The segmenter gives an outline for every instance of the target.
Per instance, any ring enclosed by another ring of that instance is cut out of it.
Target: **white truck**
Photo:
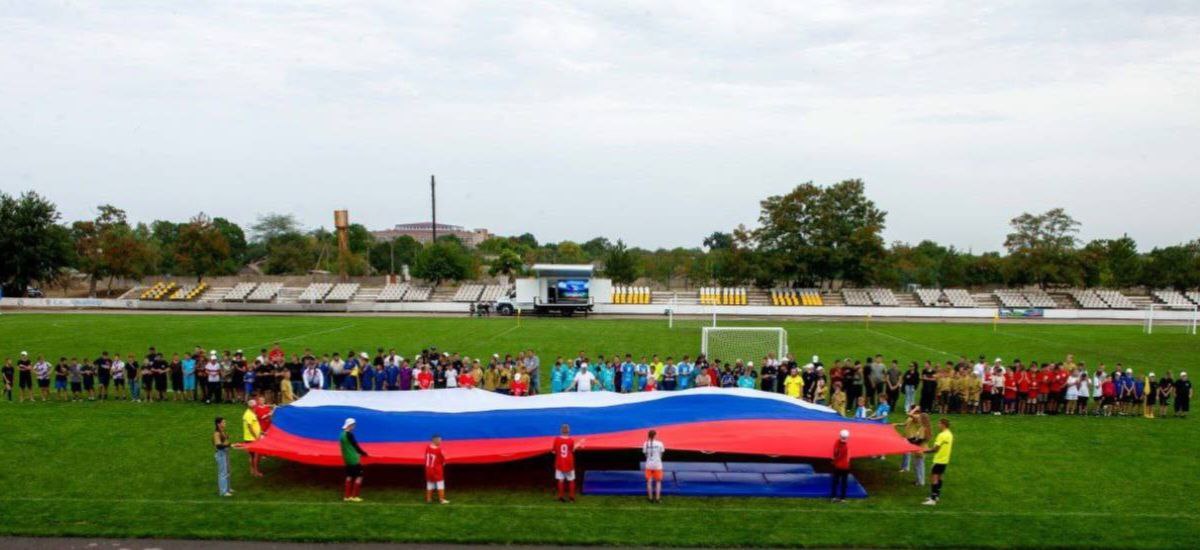
[[[595,303],[591,291],[593,281],[594,266],[587,264],[536,264],[532,267],[535,277],[517,279],[513,290],[506,296],[499,298],[492,306],[494,311],[500,315],[531,314],[543,315],[552,314],[571,316],[577,313],[587,314],[592,311]]]

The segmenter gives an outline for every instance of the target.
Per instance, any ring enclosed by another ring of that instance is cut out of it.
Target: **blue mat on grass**
[[[667,495],[704,496],[787,497],[794,498],[828,498],[831,478],[831,474],[688,471],[664,471],[663,493]],[[645,495],[645,479],[642,471],[589,471],[584,474],[583,489],[584,494],[605,495]],[[848,480],[847,498],[865,498],[868,494],[852,474]]]

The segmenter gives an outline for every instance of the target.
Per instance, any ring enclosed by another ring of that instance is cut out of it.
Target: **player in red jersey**
[[[574,502],[576,489],[575,478],[574,454],[576,449],[581,448],[583,444],[582,440],[577,443],[570,435],[570,429],[568,424],[562,424],[559,436],[554,439],[551,452],[555,457],[555,477],[557,485],[557,497],[560,502]],[[569,486],[569,496],[564,498],[564,485]]]
[[[441,435],[434,435],[424,454],[424,462],[426,482],[426,503],[431,503],[434,489],[438,491],[438,496],[440,504],[449,504],[445,497],[444,474],[445,459],[441,447]]]

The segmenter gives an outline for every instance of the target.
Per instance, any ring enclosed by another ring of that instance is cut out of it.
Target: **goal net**
[[[1147,334],[1153,334],[1157,332],[1172,332],[1177,333],[1182,332],[1187,334],[1196,335],[1198,322],[1200,318],[1199,308],[1195,305],[1161,304],[1151,304],[1147,307],[1142,331]]]
[[[716,359],[727,362],[733,362],[738,360],[759,362],[771,352],[780,360],[787,355],[787,333],[783,328],[773,327],[702,327],[702,335],[701,350],[710,361]]]

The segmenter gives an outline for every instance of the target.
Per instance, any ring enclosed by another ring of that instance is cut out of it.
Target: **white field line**
[[[243,346],[242,349],[247,350],[252,350],[263,347],[276,342],[286,342],[329,333],[341,331],[355,326],[355,324],[348,324],[341,326],[332,328],[298,335],[284,338],[273,339],[268,342]],[[248,351],[247,354],[252,353]]]
[[[878,331],[874,329],[865,329],[871,333],[881,335],[906,344],[950,357],[955,357],[957,355],[941,350],[900,337],[890,334]]]
[[[1026,511],[970,510],[948,510],[921,507],[915,500],[913,509],[882,509],[847,507],[809,508],[755,507],[720,507],[722,511],[745,512],[777,512],[788,510],[806,514],[811,513],[838,514],[842,513],[911,516],[935,515],[946,516],[1028,517],[1033,518],[1089,517],[1105,518],[1110,517],[1156,519],[1200,519],[1200,514],[1183,512],[1173,513],[1147,513],[1116,511],[1064,511],[1058,510]],[[192,505],[214,505],[281,506],[286,507],[309,506],[355,508],[359,507],[404,508],[441,508],[418,502],[367,502],[350,504],[335,500],[326,501],[246,500],[214,498],[208,499],[149,499],[102,497],[0,497],[0,502],[96,502],[163,505],[177,504]],[[654,506],[614,505],[610,503],[565,507],[560,505],[485,503],[457,503],[443,507],[450,509],[459,508],[500,510],[504,509],[570,511],[608,511],[615,510],[639,512],[694,514],[698,509],[692,507],[681,508]]]

